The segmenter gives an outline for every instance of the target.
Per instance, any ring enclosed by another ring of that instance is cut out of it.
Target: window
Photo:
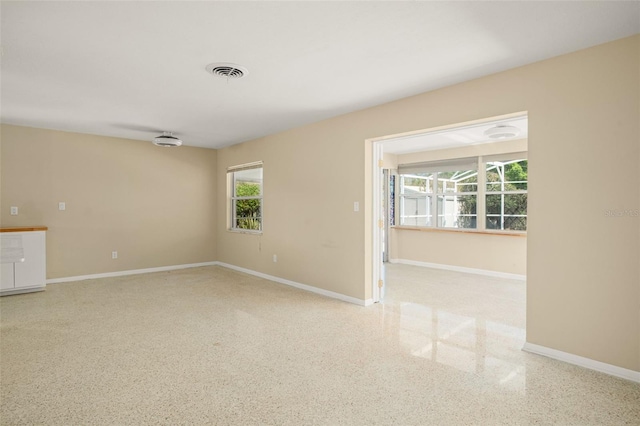
[[[443,161],[398,165],[398,181],[399,185],[398,214],[400,226],[489,230],[526,231],[527,213],[527,166],[526,153],[517,153],[498,156],[463,158]],[[484,171],[479,177],[478,170]]]
[[[437,183],[437,208],[438,216],[437,227],[448,228],[456,228],[475,229],[477,225],[477,170],[459,170],[455,171],[439,172],[435,174],[435,179]]]
[[[230,211],[230,229],[235,230],[249,232],[261,232],[263,223],[262,213],[263,205],[263,169],[262,162],[230,167],[227,172],[229,187]]]
[[[410,174],[406,175],[400,175],[399,179],[400,183],[400,196],[399,200],[400,218],[400,225],[411,226],[432,226],[431,218],[432,188],[433,176],[430,174]]]
[[[527,227],[527,179],[528,161],[523,159],[517,159],[503,162],[497,161],[486,163],[486,229],[525,231]]]

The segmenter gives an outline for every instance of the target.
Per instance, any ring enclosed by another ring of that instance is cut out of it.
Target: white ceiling
[[[528,138],[528,116],[521,116],[508,119],[493,120],[471,125],[467,125],[459,127],[436,131],[427,131],[423,133],[416,134],[385,140],[382,145],[384,153],[401,154],[434,150],[454,148],[479,144],[497,142],[498,140],[489,138],[485,135],[485,131],[496,126],[511,126],[516,128],[520,131],[515,137],[504,139],[500,139],[500,141],[507,140],[524,139]]]
[[[51,2],[1,1],[1,120],[6,123],[146,140],[166,130],[174,132],[188,146],[221,147],[544,59],[640,32],[640,2],[502,2],[177,2]],[[248,68],[249,76],[228,82],[204,71],[210,62],[235,62]]]

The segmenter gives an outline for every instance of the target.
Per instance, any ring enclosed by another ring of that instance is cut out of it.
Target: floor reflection
[[[490,278],[481,276],[402,265],[387,265],[387,294],[383,302],[385,310],[395,323],[398,342],[401,348],[413,356],[432,361],[457,370],[482,376],[506,389],[523,392],[526,382],[526,368],[519,353],[525,341],[525,284],[519,281]]]

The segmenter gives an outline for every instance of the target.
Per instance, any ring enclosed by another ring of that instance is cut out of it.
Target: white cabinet
[[[14,281],[14,263],[0,263],[0,291],[3,292],[6,290],[12,290],[15,288]]]
[[[45,231],[29,231],[25,232],[14,232],[0,233],[0,238],[6,240],[12,238],[13,240],[11,246],[16,241],[16,237],[21,237],[22,248],[24,261],[0,263],[0,294],[2,295],[44,290],[46,283],[46,240]]]

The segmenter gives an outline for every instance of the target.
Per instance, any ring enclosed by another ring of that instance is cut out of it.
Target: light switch
[[[359,202],[355,201],[357,202],[354,202],[353,207],[354,212],[358,212],[359,210]]]
[[[66,208],[66,203],[64,202],[59,202],[59,209],[60,211],[64,211]]]
[[[18,207],[16,206],[11,206],[10,210],[10,214],[13,215],[18,215]]]

